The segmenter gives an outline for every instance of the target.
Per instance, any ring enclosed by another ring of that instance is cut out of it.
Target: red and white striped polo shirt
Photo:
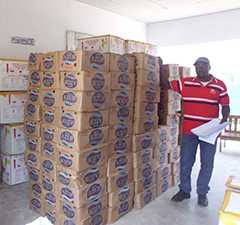
[[[223,81],[217,79],[211,75],[211,80],[205,87],[197,77],[189,77],[183,78],[179,80],[175,80],[171,81],[171,88],[182,95],[183,103],[183,134],[190,134],[192,129],[212,120],[214,118],[219,118],[219,104],[223,106],[224,105],[229,105],[229,98],[226,87]]]

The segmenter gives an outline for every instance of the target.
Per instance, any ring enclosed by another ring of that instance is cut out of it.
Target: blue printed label
[[[105,84],[105,80],[103,74],[101,73],[96,73],[92,79],[91,82],[91,84],[93,88],[94,89],[98,91],[102,89],[103,88]]]

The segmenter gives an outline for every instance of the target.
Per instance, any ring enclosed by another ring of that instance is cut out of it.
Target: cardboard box
[[[28,79],[29,81],[28,75],[10,75],[8,76],[0,77],[0,91],[27,91],[29,84]]]
[[[42,137],[41,136],[41,131],[40,122],[36,121],[27,120],[29,121],[25,121],[24,126],[25,135],[28,136]]]
[[[47,176],[49,175],[47,174],[42,174],[41,181],[40,185],[41,183],[42,192],[55,192],[57,189],[56,177]]]
[[[31,167],[29,169],[28,167],[29,181],[31,183],[41,183],[41,178],[42,180],[41,175],[42,177],[41,173],[42,174],[41,170]]]
[[[57,170],[57,166],[54,160],[45,156],[42,156],[41,159],[41,168],[42,174],[44,174],[50,177],[51,177],[55,178],[56,176]]]
[[[37,152],[27,151],[26,150],[25,156],[25,160],[26,166],[31,167],[35,167],[33,168],[40,169],[41,167],[41,154]]]
[[[87,203],[92,200],[95,199],[99,198],[105,194],[106,190],[106,179],[100,179],[86,186],[79,186],[78,182],[73,184],[75,185],[68,185],[68,186],[60,184],[58,186],[58,192],[60,195],[60,199],[65,202],[70,204],[77,208],[79,208]]]
[[[157,179],[161,180],[165,177],[169,177],[171,174],[171,164],[168,164],[164,167],[159,167],[156,171],[156,173]]]
[[[163,168],[163,167],[167,166],[167,164],[169,163],[168,159],[169,161],[168,155],[169,153],[167,148],[165,151],[160,151],[163,150],[158,147],[157,146],[154,150],[154,161],[155,159],[158,166],[159,167]]]
[[[97,36],[80,39],[82,46],[81,46],[83,51],[84,50],[90,51],[90,50],[102,52],[109,53],[109,52],[119,54],[124,54],[125,52],[125,40],[119,37],[111,35],[103,35],[101,36]]]
[[[188,67],[179,66],[179,74],[181,78],[188,77],[192,76],[191,75],[191,69],[192,68]]]
[[[179,93],[175,92],[172,90],[161,90],[160,94],[161,100],[161,104],[173,104],[170,102],[181,102],[181,95]]]
[[[149,177],[153,176],[154,174],[155,165],[154,164],[151,160],[150,162],[140,166],[141,167],[135,168],[134,169],[134,181],[136,181],[136,182],[140,180],[142,180]]]
[[[172,187],[172,177],[170,176],[165,177],[161,178],[163,179],[157,180],[157,196],[158,196],[165,192],[171,187]]]
[[[132,151],[132,137],[130,136],[126,138],[118,138],[113,141],[109,144],[108,153],[109,158],[111,156],[115,156],[121,154],[127,153]]]
[[[48,219],[50,223],[54,225],[58,225],[60,223],[59,220],[59,207],[53,208],[50,207],[49,209],[45,203],[44,207],[45,215],[47,219]]]
[[[175,114],[176,115],[166,115],[166,119],[162,120],[161,119],[160,125],[169,126],[167,127],[174,128],[179,128],[180,119],[179,115]],[[160,115],[159,115],[160,117],[162,116]]]
[[[177,147],[172,148],[170,153],[169,154],[169,158],[168,162],[170,163],[174,163],[176,161],[180,158],[180,146],[175,146]]]
[[[53,90],[41,90],[41,105],[44,107],[58,107],[60,102],[60,97],[61,95],[60,90],[56,89],[51,89]]]
[[[41,198],[42,196],[42,192],[43,192],[41,184],[36,182],[32,182],[34,183],[29,183],[29,191],[31,194],[33,196],[37,198]]]
[[[160,126],[159,130],[158,128],[157,131],[157,140],[158,144],[164,144],[164,143],[168,145],[169,147],[173,147],[177,146],[178,142],[178,139],[179,131],[178,127],[174,128],[170,128],[169,126]]]
[[[134,73],[135,71],[135,59],[134,55],[128,54],[123,54],[125,55],[110,53],[110,71],[115,72],[125,72]]]
[[[52,211],[51,209],[57,208],[58,207],[59,209],[59,202],[58,195],[57,191],[43,191],[43,196],[44,208],[45,214],[47,210],[48,211]]]
[[[158,117],[156,116],[144,116],[146,117],[135,118],[134,125],[134,134],[142,134],[148,132],[155,131],[158,127]]]
[[[164,80],[169,80],[169,81],[173,80],[178,79],[180,78],[179,73],[179,68],[178,64],[162,64],[160,68],[160,83],[164,83]]]
[[[172,175],[172,185],[175,186],[179,184],[180,182],[180,170],[179,173],[178,173],[174,175]]]
[[[91,148],[108,142],[108,127],[103,127],[101,128],[93,129],[88,131],[82,132],[71,130],[65,129],[61,129],[59,130],[58,141],[59,145],[66,149],[77,151],[87,151],[88,148]]]
[[[150,102],[155,103],[160,102],[160,88],[155,89],[155,87],[148,87],[138,86],[136,87],[135,100],[137,101],[146,102]]]
[[[42,123],[50,126],[58,126],[59,124],[59,119],[60,109],[61,111],[60,107],[55,107],[47,108],[49,107],[45,107],[41,110],[43,111],[42,114]]]
[[[137,101],[139,100],[135,101],[134,105],[135,107],[134,118],[137,118],[145,116],[156,116],[158,111],[158,105],[157,103],[147,102],[142,102],[141,100]]]
[[[31,53],[29,54],[28,63],[28,68],[30,71],[35,70],[40,70],[41,66],[41,60],[42,54],[36,53]]]
[[[0,111],[0,122],[1,124],[16,123],[22,123],[24,120],[24,107],[27,100],[27,95],[26,93],[18,92],[1,92],[0,95],[0,106],[1,104]]]
[[[115,90],[111,92],[111,107],[131,107],[133,104],[133,98],[134,92],[130,90]]]
[[[140,209],[144,207],[156,198],[157,194],[156,186],[155,185],[147,189],[143,192],[138,194],[134,197],[134,208]]]
[[[40,154],[41,150],[41,138],[32,136],[30,136],[26,138],[26,149],[30,151],[37,152],[39,152]]]
[[[4,125],[1,130],[1,152],[5,154],[12,155],[24,153],[24,152],[26,148],[24,130],[24,125],[22,124],[16,124],[11,125]]]
[[[122,122],[125,123],[132,123],[133,115],[133,108],[130,106],[124,106],[122,107],[115,107],[110,109],[109,116],[109,121],[110,125],[115,125]]]
[[[41,77],[41,88],[44,89],[59,89],[60,87],[60,73],[55,71],[44,71],[46,72],[42,72]]]
[[[41,136],[43,143],[44,141],[58,143],[58,134],[59,128],[54,126],[50,126],[45,124],[42,124],[41,131]]]
[[[153,186],[156,185],[156,174],[154,173],[153,175],[142,179],[143,180],[138,180],[138,181],[134,183],[135,189],[135,197],[138,194],[143,192]]]
[[[58,71],[58,64],[59,56],[59,52],[49,52],[45,54],[42,54],[41,59],[41,71]]]
[[[70,129],[81,131],[84,131],[101,127],[108,126],[109,122],[108,117],[109,119],[109,111],[107,110],[102,111],[86,112],[79,112],[62,109],[60,112],[59,125],[61,128]]]
[[[160,85],[160,72],[158,71],[153,71],[145,69],[139,69],[136,71],[136,75],[137,85],[140,86],[154,86],[159,87]]]
[[[29,202],[29,208],[35,212],[41,215],[42,216],[44,216],[45,215],[44,210],[44,203],[42,198],[38,198],[34,196],[30,195]]]
[[[41,106],[39,105],[34,104],[31,102],[27,102],[25,108],[25,119],[27,120],[31,120],[40,121],[41,119],[42,112],[41,111]]]
[[[90,50],[92,51],[65,51],[59,52],[59,67],[60,71],[95,71],[108,72],[109,70],[109,54],[102,53],[94,51]]]
[[[170,115],[175,115],[180,112],[181,112],[182,107],[181,106],[181,100],[175,100],[177,101],[173,101],[166,103],[168,102],[163,103],[163,102],[159,104],[159,113],[161,124],[167,123],[165,121],[167,120],[167,116]]]
[[[134,54],[136,58],[136,69],[147,70],[155,72],[160,71],[159,63],[158,62],[158,58],[154,56],[148,54],[142,53],[134,53]]]
[[[72,72],[62,72],[60,73],[61,81],[61,88],[62,90],[75,91],[110,91],[110,74],[106,72],[100,72],[98,71],[94,72],[90,72],[82,71],[74,72],[70,71]]]
[[[108,223],[113,223],[117,221],[117,220],[131,211],[133,207],[133,200],[131,199],[127,199],[126,201],[122,202],[118,205],[112,208],[108,208]]]
[[[122,170],[118,171],[117,174],[111,177],[109,177],[107,183],[108,183],[107,190],[110,193],[117,192],[121,189],[128,185],[128,184],[133,182],[133,170],[132,168],[128,168],[130,169]]]
[[[34,104],[39,105],[41,103],[40,88],[32,88],[31,90],[31,87],[28,91],[27,95],[28,97],[28,101],[33,103]]]
[[[108,146],[106,145],[99,148],[95,148],[86,152],[82,153],[76,152],[70,152],[67,150],[59,149],[57,161],[57,164],[68,169],[74,170],[79,172],[91,167],[92,168],[98,167],[101,166],[107,162],[107,154]]]
[[[110,126],[111,133],[110,131],[109,133],[109,141],[112,141],[119,138],[127,138],[127,137],[132,135],[133,131],[132,123],[128,124],[129,123],[118,123],[120,124]]]
[[[116,174],[121,170],[130,170],[132,167],[132,154],[130,153],[126,154],[120,154],[116,156],[109,158],[108,163],[107,176],[110,177],[114,176]]]
[[[111,72],[111,89],[114,90],[119,90],[124,89],[133,90],[135,86],[135,73],[123,72]]]
[[[118,205],[123,202],[128,201],[126,200],[131,201],[133,199],[134,193],[134,187],[133,183],[128,183],[127,185],[122,188],[116,193],[117,192],[108,193],[108,205],[109,207],[113,207]]]
[[[15,75],[21,76],[22,75],[27,75],[29,74],[27,61],[21,60],[14,60],[0,59],[0,77]]]
[[[145,43],[137,41],[131,40],[125,40],[125,52],[128,53],[138,53],[136,52],[144,53],[145,51]]]
[[[180,157],[178,160],[172,163],[171,164],[171,170],[173,175],[178,173],[180,170]]]
[[[145,53],[148,54],[156,56],[157,54],[157,45],[149,44],[150,43],[145,43]]]
[[[155,146],[156,142],[156,132],[149,132],[147,133],[138,135],[134,135],[133,138],[133,152],[136,152],[140,151],[144,149],[153,148]]]
[[[66,109],[67,110],[77,111],[84,112],[89,112],[99,110],[104,110],[109,108],[109,99],[110,97],[108,92],[99,91],[89,92],[84,92],[66,91],[62,91],[60,94],[60,105]]]
[[[41,86],[42,81],[41,79],[42,75],[40,71],[34,70],[32,71],[30,71],[29,76],[29,87],[32,88],[40,88]]]
[[[42,149],[41,153],[42,155],[52,159],[53,160],[57,160],[58,156],[59,148],[57,144],[53,142],[49,141],[43,141],[42,144]]]
[[[13,185],[25,182],[29,181],[28,180],[28,171],[26,167],[24,158],[24,154],[12,155],[8,155],[2,154],[2,158],[3,176],[3,182],[9,185]]]
[[[153,149],[149,148],[147,148],[135,153],[133,153],[133,165],[135,169],[136,167],[136,169],[141,167],[149,163],[153,160]]]

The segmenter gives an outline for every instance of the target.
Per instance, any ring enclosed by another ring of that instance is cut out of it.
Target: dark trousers
[[[197,136],[193,135],[183,135],[182,139],[181,152],[181,158],[180,179],[180,183],[179,188],[183,191],[187,193],[191,193],[191,176],[192,168],[194,164],[196,158],[197,148],[199,144],[200,146],[200,154],[201,168],[198,176],[197,183],[197,193],[203,195],[208,193],[209,189],[209,183],[211,178],[214,165],[214,160],[216,149],[216,144],[214,145],[204,142],[199,140]]]

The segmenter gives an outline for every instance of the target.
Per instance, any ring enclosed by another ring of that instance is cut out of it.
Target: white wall
[[[145,41],[146,37],[146,25],[142,23],[126,18],[110,12],[103,10],[78,2],[75,0],[0,0],[0,57],[27,58],[28,54],[33,51],[41,52],[65,49],[65,36],[66,30],[72,30],[95,35],[107,34],[111,34],[119,36],[123,38]],[[32,47],[15,45],[10,43],[11,37],[13,36],[34,37],[36,41],[36,45]]]
[[[170,21],[165,22],[153,23],[147,25],[147,42],[154,43],[160,46],[165,46],[187,44],[208,42],[215,41],[235,39],[239,39],[240,37],[239,20],[240,22],[240,8],[235,10],[227,11],[225,12],[201,16],[182,19]]]

